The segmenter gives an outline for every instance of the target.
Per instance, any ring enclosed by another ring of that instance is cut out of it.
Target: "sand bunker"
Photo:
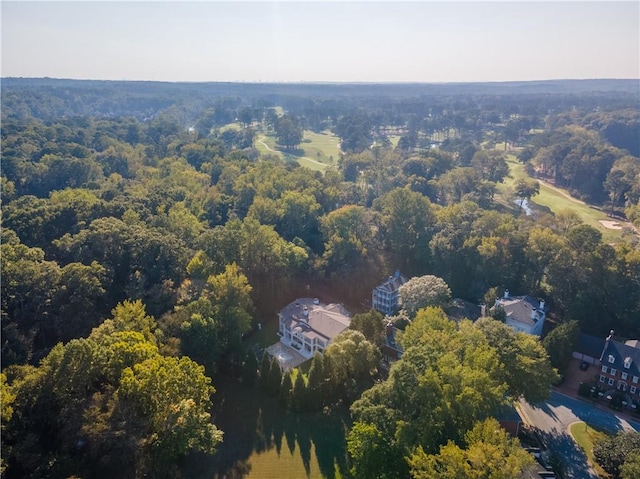
[[[622,227],[619,222],[615,221],[601,220],[599,221],[605,228],[617,230],[621,230],[623,228]]]

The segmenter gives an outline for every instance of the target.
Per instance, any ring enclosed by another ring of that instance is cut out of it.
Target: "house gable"
[[[372,308],[377,310],[386,315],[390,315],[393,314],[398,305],[399,295],[399,288],[407,281],[397,270],[394,275],[389,277],[386,281],[375,288],[372,292]]]
[[[517,331],[540,336],[542,334],[542,330],[546,316],[544,305],[544,301],[539,302],[535,299],[529,296],[510,296],[507,289],[503,298],[497,299],[494,307],[500,307],[504,310],[506,317],[505,323]]]
[[[317,299],[307,298],[301,298],[284,307],[279,314],[279,331],[280,341],[287,345],[292,347],[305,357],[311,357],[316,352],[323,353],[326,348],[335,337],[349,327],[350,321],[349,313],[342,305],[336,304],[327,305],[320,303]]]

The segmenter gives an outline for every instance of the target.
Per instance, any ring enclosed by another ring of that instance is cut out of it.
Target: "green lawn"
[[[278,156],[282,159],[282,153],[279,151],[271,151],[276,150],[275,143],[275,138],[272,136],[268,136],[264,134],[258,133],[255,138],[254,143],[254,147],[263,155],[270,154]]]
[[[394,149],[395,148],[396,148],[401,137],[402,136],[396,135],[392,136],[390,136],[389,139]]]
[[[221,127],[219,131],[222,133],[223,132],[230,130],[234,130],[238,131],[242,130],[242,126],[238,123],[231,123]]]
[[[606,433],[594,429],[588,426],[583,422],[578,422],[571,425],[570,432],[575,440],[582,449],[599,476],[605,478],[609,477],[607,473],[595,462],[593,454],[593,446],[596,441],[603,439],[607,437]]]
[[[604,227],[599,220],[612,220],[605,213],[580,201],[567,198],[568,193],[563,194],[560,190],[549,185],[541,183],[540,191],[539,195],[533,197],[530,201],[533,206],[538,205],[547,208],[553,212],[557,212],[568,208],[573,210],[580,215],[584,223],[589,225],[595,228],[603,234],[603,242],[608,243],[620,242],[623,234],[623,230],[616,230]],[[507,162],[510,168],[510,174],[511,178],[506,178],[504,185],[498,185],[498,191],[504,194],[509,187],[512,187],[516,180],[522,178],[529,178],[524,169],[524,165],[517,160],[514,155],[507,155]]]
[[[297,155],[278,150],[275,143],[275,139],[272,135],[268,135],[261,133],[258,134],[254,143],[256,149],[262,154],[271,154],[276,155],[287,161],[294,161],[314,171],[324,171],[330,166],[336,165],[340,152],[338,146],[339,138],[327,131],[323,133],[317,133],[307,130],[304,133],[303,142],[298,146],[301,154]]]
[[[303,141],[300,146],[305,152],[305,156],[309,157],[323,163],[334,164],[338,160],[340,152],[339,147],[338,149],[339,138],[330,132],[326,131],[322,133],[316,133],[309,130],[305,130]]]
[[[213,397],[214,407],[213,421],[224,433],[224,440],[214,457],[200,455],[188,458],[184,463],[183,472],[184,477],[214,479],[232,478],[259,479],[339,479],[347,474],[346,432],[350,426],[348,412],[344,409],[330,414],[316,413],[293,413],[286,411],[277,399],[267,395],[257,388],[249,388],[223,376],[214,379],[213,384],[217,391]]]

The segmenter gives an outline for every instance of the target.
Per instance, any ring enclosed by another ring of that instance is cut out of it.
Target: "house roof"
[[[401,352],[404,350],[398,341],[398,334],[400,330],[394,326],[389,323],[386,327],[386,333],[384,339],[384,345],[396,351]]]
[[[394,276],[390,276],[386,281],[375,288],[376,290],[380,290],[389,292],[393,292],[398,290],[400,286],[401,286],[407,281],[398,271]]]
[[[614,367],[620,371],[628,373],[635,376],[640,376],[640,348],[634,347],[611,339],[607,344],[602,356],[601,363],[605,365]],[[613,356],[613,364],[609,360],[609,356]],[[624,366],[628,363],[629,367]]]
[[[579,333],[578,339],[574,348],[575,351],[589,356],[596,359],[600,358],[606,341],[602,338],[589,335],[584,333]]]
[[[509,296],[508,298],[500,298],[498,301],[498,305],[502,307],[506,314],[507,318],[511,319],[530,326],[535,325],[541,317],[541,314],[537,314],[535,318],[532,318],[532,312],[535,310],[540,311],[543,313],[545,312],[539,308],[540,302],[529,296],[521,296],[513,297]]]
[[[300,298],[287,305],[281,310],[280,314],[288,328],[294,331],[298,331],[307,337],[312,338],[320,337],[331,340],[343,331],[348,328],[350,321],[349,313],[342,305],[334,303],[326,305],[311,298]],[[304,311],[308,311],[308,316],[305,317]]]

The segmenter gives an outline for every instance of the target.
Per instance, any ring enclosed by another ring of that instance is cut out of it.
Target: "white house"
[[[397,270],[394,276],[389,276],[387,280],[372,291],[372,308],[377,310],[386,315],[392,315],[397,307],[399,298],[399,288],[407,281]]]
[[[538,336],[542,334],[543,327],[546,316],[544,300],[539,301],[529,296],[517,296],[513,297],[509,295],[509,290],[505,290],[503,298],[497,298],[494,307],[501,307],[504,311],[506,315],[505,323],[517,332],[523,332]]]
[[[349,327],[350,321],[350,316],[347,310],[340,304],[333,303],[328,305],[320,303],[317,299],[301,298],[291,303],[282,309],[279,314],[279,330],[280,342],[295,349],[304,357],[311,358],[315,352],[323,353],[326,348],[335,337]]]

